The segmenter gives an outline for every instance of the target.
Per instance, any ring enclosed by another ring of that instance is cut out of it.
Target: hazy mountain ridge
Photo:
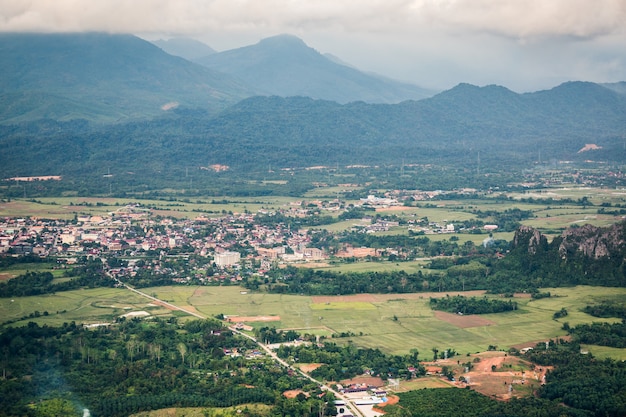
[[[414,163],[452,165],[475,172],[476,161],[482,161],[483,172],[532,166],[537,160],[592,159],[620,163],[625,159],[623,128],[626,124],[626,97],[592,83],[573,83],[535,94],[517,94],[501,87],[461,85],[431,98],[392,105],[357,102],[344,105],[333,102],[301,97],[286,98],[257,96],[243,100],[216,115],[211,115],[202,110],[177,109],[155,120],[97,127],[76,121],[64,124],[36,124],[8,127],[0,135],[0,145],[5,150],[0,159],[0,174],[3,178],[21,175],[58,175],[60,170],[69,175],[95,172],[103,166],[111,166],[149,177],[154,173],[218,163],[231,166],[231,172],[251,173],[267,171],[267,167],[305,167],[314,165],[387,164]],[[578,151],[588,143],[594,143],[599,148],[579,156]],[[574,91],[588,106],[570,98]]]
[[[626,95],[595,83],[569,82],[546,91],[518,94],[500,86],[477,87],[465,83],[429,98],[395,104],[340,103],[303,97],[257,96],[230,77],[169,55],[150,43],[128,35],[85,34],[81,35],[0,35],[0,51],[4,53],[0,68],[8,76],[0,78],[0,114],[5,126],[0,129],[0,178],[25,175],[92,175],[106,165],[152,179],[156,173],[217,163],[231,166],[231,172],[250,173],[267,171],[267,167],[305,167],[314,165],[389,164],[447,164],[477,172],[478,160],[482,163],[481,171],[533,166],[538,161],[592,159],[622,164],[626,157],[624,130],[626,123]],[[318,53],[297,38],[267,40],[271,44],[282,43],[295,44],[299,53],[320,58]],[[90,125],[83,120],[139,120],[111,125]],[[160,107],[180,97],[180,105],[165,112]],[[582,155],[577,152],[588,144],[596,145]],[[12,127],[7,124],[32,120]]]
[[[63,120],[79,118],[101,121],[112,121],[160,115],[163,105],[201,107],[214,110],[222,108],[255,93],[252,89],[235,81],[230,77],[166,53],[150,43],[131,35],[112,35],[100,33],[66,34],[8,34],[0,34],[0,71],[3,75],[0,79],[1,103],[0,122],[23,121],[44,118]]]
[[[299,38],[289,35],[279,35],[261,40],[257,44],[214,54],[196,61],[211,68],[234,76],[270,95],[287,96],[301,96],[334,101],[341,103],[360,101],[375,103],[395,103],[411,99],[420,99],[433,95],[430,91],[407,83],[403,83],[378,76],[367,74],[342,63],[336,57],[330,58],[309,47]]]
[[[178,56],[190,61],[193,61],[218,52],[202,42],[188,38],[173,38],[165,40],[159,39],[151,42],[166,52],[171,55]]]

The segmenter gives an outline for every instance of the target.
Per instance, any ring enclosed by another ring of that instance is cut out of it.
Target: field
[[[600,300],[626,297],[626,289],[595,287],[582,287],[547,289],[554,297],[534,300],[522,295],[515,298],[520,307],[518,311],[505,313],[476,316],[460,316],[432,311],[428,304],[429,298],[458,294],[453,293],[377,294],[317,297],[249,292],[237,287],[195,287],[178,286],[149,288],[144,292],[182,307],[191,308],[208,317],[220,314],[249,318],[245,323],[253,327],[271,326],[280,329],[296,329],[300,332],[327,336],[341,344],[350,342],[360,346],[378,348],[388,353],[404,354],[415,348],[422,352],[421,357],[428,358],[433,347],[443,350],[451,347],[462,355],[483,352],[491,345],[504,349],[514,346],[518,347],[532,346],[537,342],[564,336],[562,325],[566,320],[571,326],[600,320],[579,311],[587,304]],[[46,296],[0,299],[0,315],[3,324],[10,322],[20,326],[32,320],[40,324],[59,325],[64,322],[91,323],[111,322],[114,318],[132,312],[144,311],[154,316],[172,316],[174,312],[150,303],[134,293],[121,289],[93,289],[63,292]],[[596,356],[626,359],[626,350],[592,346],[584,347]],[[552,320],[552,314],[564,307],[570,314],[562,320]],[[479,291],[464,293],[469,296],[482,296]],[[272,320],[257,321],[259,316],[271,317]],[[191,319],[182,313],[176,313],[180,318]],[[350,337],[335,337],[342,333]]]
[[[195,218],[201,215],[220,215],[224,212],[242,213],[246,211],[256,212],[262,208],[275,208],[282,207],[297,199],[288,197],[259,197],[247,198],[215,197],[200,199],[193,202],[188,200],[183,201],[177,200],[153,200],[129,198],[62,197],[51,197],[32,200],[15,199],[9,202],[0,202],[0,217],[23,217],[27,216],[51,219],[61,219],[70,220],[76,215],[101,215],[116,211],[130,203],[139,203],[144,206],[153,208],[154,214],[179,218]]]
[[[151,289],[147,292],[174,302],[187,303],[206,316],[214,316],[220,314],[246,316],[280,316],[280,321],[247,323],[255,327],[261,324],[286,329],[298,329],[303,333],[310,328],[312,334],[321,327],[327,329],[335,334],[346,333],[354,336],[333,339],[339,343],[352,342],[359,346],[379,348],[389,353],[403,354],[416,347],[426,357],[434,346],[440,349],[453,348],[461,354],[483,352],[490,344],[504,350],[512,346],[533,346],[535,342],[560,337],[566,334],[561,328],[565,320],[572,326],[599,320],[580,311],[586,304],[605,298],[626,297],[626,289],[585,287],[546,289],[556,296],[539,300],[533,300],[523,295],[515,299],[521,307],[517,312],[464,317],[462,322],[452,322],[449,316],[433,312],[428,304],[429,297],[447,295],[442,293],[392,294],[387,295],[367,294],[352,296],[320,297],[246,292],[242,294],[240,287],[160,287]],[[626,359],[626,350],[588,347],[591,352],[601,357],[606,356]],[[553,320],[551,315],[562,308],[568,309],[569,314],[565,319]],[[479,291],[467,295],[480,295]]]
[[[40,324],[59,325],[73,321],[77,323],[93,324],[113,321],[117,317],[135,311],[146,311],[153,315],[171,315],[170,311],[164,308],[149,304],[147,300],[132,292],[122,289],[101,288],[62,292],[56,294],[28,297],[0,298],[0,316],[2,324],[9,322],[19,325],[23,325],[30,321]]]

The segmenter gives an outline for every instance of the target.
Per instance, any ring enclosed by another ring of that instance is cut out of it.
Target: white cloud
[[[44,32],[99,31],[133,33],[153,38],[184,35],[201,39],[218,50],[242,46],[279,33],[292,33],[322,52],[330,52],[364,69],[434,87],[444,88],[461,81],[480,83],[497,82],[520,89],[531,89],[559,80],[584,78],[591,81],[626,79],[626,0],[289,0],[0,0],[0,31],[31,31]]]
[[[0,0],[0,31],[68,31],[99,30],[119,32],[151,32],[198,33],[205,31],[253,30],[326,29],[342,29],[346,31],[406,32],[428,26],[457,31],[485,31],[501,35],[520,38],[557,35],[562,36],[591,37],[624,30],[626,23],[626,0],[620,0],[359,0],[166,0]]]

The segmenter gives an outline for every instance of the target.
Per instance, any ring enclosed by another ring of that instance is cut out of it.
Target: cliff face
[[[566,260],[572,255],[582,253],[585,257],[596,260],[603,258],[623,257],[626,249],[626,223],[622,222],[605,228],[588,225],[566,229],[559,238],[555,238],[551,245],[548,245],[546,237],[537,230],[527,226],[522,226],[516,231],[513,242],[513,248],[527,247],[528,254],[535,255],[541,249],[553,251],[555,248],[560,258]]]
[[[624,248],[625,240],[625,223],[620,223],[607,228],[601,228],[590,225],[586,225],[579,228],[570,228],[564,231],[562,235],[563,239],[559,246],[558,251],[562,258],[566,257],[568,253],[576,251],[582,252],[585,256],[596,260],[605,257],[610,258],[616,256],[620,256]]]
[[[527,226],[522,226],[515,232],[513,243],[513,247],[516,248],[523,246],[527,247],[528,254],[535,255],[537,252],[538,248],[548,246],[547,238],[543,235],[537,230],[531,227]]]

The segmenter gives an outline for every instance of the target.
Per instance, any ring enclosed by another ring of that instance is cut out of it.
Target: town
[[[376,249],[345,244],[338,248],[317,247],[312,243],[317,232],[307,227],[293,227],[285,219],[302,219],[320,217],[321,213],[356,212],[358,218],[346,217],[353,220],[352,229],[362,233],[384,232],[401,224],[395,216],[375,216],[377,208],[403,208],[395,198],[381,198],[370,196],[354,204],[347,204],[338,200],[331,201],[293,202],[278,210],[260,210],[256,213],[243,213],[199,214],[193,219],[160,216],[157,211],[133,202],[101,215],[76,214],[73,220],[46,219],[33,217],[0,219],[0,253],[11,256],[35,255],[41,258],[53,257],[61,264],[71,265],[92,258],[114,258],[119,261],[109,263],[112,276],[134,276],[146,269],[157,275],[169,274],[178,283],[189,281],[193,278],[200,282],[241,280],[242,272],[260,275],[279,265],[317,263],[333,259],[354,259],[387,255],[399,256],[399,248]],[[440,224],[421,218],[415,218],[401,223],[412,231],[423,234],[455,233],[454,223]],[[167,260],[194,257],[191,269],[176,271],[166,268]],[[497,225],[482,225],[485,232],[497,229]]]

